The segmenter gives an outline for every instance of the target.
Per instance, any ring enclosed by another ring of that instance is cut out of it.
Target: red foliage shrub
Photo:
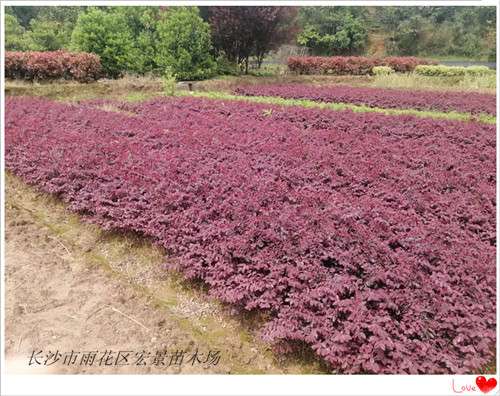
[[[424,59],[413,57],[388,57],[384,59],[353,56],[343,56],[321,57],[309,56],[307,57],[292,57],[288,58],[288,67],[290,71],[302,74],[323,74],[346,75],[361,75],[370,74],[373,66],[391,66],[395,71],[402,72],[412,71],[417,65],[424,64],[433,64],[434,62]]]
[[[5,51],[5,77],[15,79],[24,79],[26,72],[26,65],[29,53],[27,52]]]
[[[496,115],[496,95],[476,93],[424,91],[340,86],[329,86],[319,87],[302,84],[270,84],[266,85],[248,85],[237,87],[233,93],[248,96],[267,96],[294,99],[304,99],[321,102],[338,103],[346,103],[381,108],[450,111],[465,112],[475,114],[486,113]]]
[[[270,319],[263,332],[269,339],[302,340],[337,370],[346,373],[473,373],[493,357],[496,319],[495,127],[491,125],[364,113],[341,112],[184,98],[156,100],[142,104],[115,105],[137,114],[133,116],[30,98],[7,98],[5,128],[7,168],[28,182],[63,199],[74,210],[109,229],[132,230],[151,237],[169,251],[170,264],[182,270],[187,277],[204,279],[212,294],[243,309],[266,309]]]
[[[410,72],[414,70],[417,65],[423,65],[436,64],[436,62],[430,60],[409,56],[405,57],[387,57],[382,59],[382,66],[389,66],[397,72]]]
[[[101,68],[100,59],[98,55],[87,53],[74,53],[62,51],[32,52],[11,52],[7,51],[5,55],[5,74],[6,78],[33,80],[72,79],[82,82],[88,82],[96,80],[101,76]]]

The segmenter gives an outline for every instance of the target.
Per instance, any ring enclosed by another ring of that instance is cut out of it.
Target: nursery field
[[[367,88],[344,86],[317,87],[300,84],[278,85],[251,85],[235,88],[234,93],[238,95],[255,96],[267,96],[291,99],[302,99],[330,103],[347,103],[372,107],[395,109],[408,109],[468,113],[478,115],[482,114],[495,115],[496,111],[496,99],[495,95],[471,92],[466,95],[462,92],[437,92],[406,90],[392,90],[377,88]]]
[[[88,100],[73,104],[32,97],[6,97],[5,160],[7,170],[35,188],[58,198],[79,216],[107,230],[122,231],[147,238],[165,251],[165,269],[180,271],[185,278],[205,283],[210,295],[242,312],[258,312],[263,314],[258,334],[263,340],[281,345],[306,344],[335,373],[469,373],[483,370],[495,356],[496,152],[496,128],[492,123],[321,109],[194,97],[160,97],[134,103],[105,99]],[[372,106],[495,115],[495,96],[478,94],[432,93],[410,95],[365,88],[330,90],[305,86],[239,87],[236,94],[308,99],[316,101],[357,103]]]

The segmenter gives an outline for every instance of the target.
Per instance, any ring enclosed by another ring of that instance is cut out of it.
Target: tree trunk
[[[258,69],[260,69],[261,68],[264,57],[264,55],[263,54],[259,54],[257,55]]]

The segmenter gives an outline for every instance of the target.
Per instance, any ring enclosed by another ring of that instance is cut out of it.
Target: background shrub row
[[[7,51],[5,54],[5,74],[6,78],[19,79],[23,79],[31,81],[38,80],[51,80],[58,79],[75,80],[81,82],[88,82],[96,80],[101,76],[101,65],[99,56],[89,53],[81,52],[51,51],[41,52],[33,51],[23,52]]]
[[[304,99],[322,102],[345,103],[382,108],[426,110],[441,111],[454,111],[475,114],[486,113],[494,116],[496,112],[496,95],[469,92],[466,96],[461,92],[403,90],[344,86],[319,87],[302,84],[264,84],[262,85],[247,85],[236,88],[234,94],[249,96],[268,96],[295,99]]]
[[[421,75],[428,76],[451,77],[474,76],[479,76],[491,74],[494,74],[495,72],[486,66],[473,66],[465,67],[457,66],[435,65],[418,65],[415,69],[415,73]]]
[[[394,71],[401,72],[409,72],[414,70],[417,65],[427,65],[434,62],[422,58],[412,57],[398,57],[374,58],[358,56],[336,56],[330,57],[309,56],[305,57],[289,57],[287,62],[289,70],[301,74],[315,74],[354,75],[360,75],[371,74],[374,66],[390,66]]]
[[[139,104],[115,105],[137,114],[133,116],[39,99],[7,97],[5,166],[24,180],[65,200],[73,210],[109,229],[134,231],[148,236],[168,250],[168,264],[183,271],[187,277],[205,280],[213,295],[244,310],[265,309],[268,313],[263,335],[270,340],[295,340],[307,343],[339,373],[453,373],[476,372],[494,356],[496,316],[495,131],[494,125],[331,111],[195,99],[161,99]]]
[[[372,74],[378,76],[376,75],[382,76],[389,75],[395,72],[396,71],[389,66],[374,66],[372,69]]]

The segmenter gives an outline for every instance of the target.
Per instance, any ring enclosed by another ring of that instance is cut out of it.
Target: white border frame
[[[1,151],[0,210],[1,230],[0,235],[1,259],[1,324],[2,336],[0,341],[1,351],[1,375],[0,387],[1,395],[45,395],[49,396],[70,395],[187,395],[203,394],[217,396],[250,395],[385,395],[483,395],[481,391],[461,391],[462,386],[475,385],[475,375],[214,375],[22,375],[5,374],[5,301],[4,296],[5,274],[5,216],[4,109],[5,98],[4,85],[4,36],[3,31],[0,36],[1,60],[1,136],[0,145]],[[139,1],[135,0],[125,1],[22,1],[6,0],[1,5],[0,16],[3,27],[5,7],[11,5],[23,6],[76,5],[107,5],[112,4],[117,6],[150,5],[201,5],[205,6],[222,5],[273,5],[318,6],[322,5],[391,6],[497,6],[497,51],[500,43],[499,25],[500,7],[495,0],[454,0],[450,1],[436,0],[384,1],[357,0],[327,1],[254,0],[236,1],[211,0],[185,1]],[[497,56],[497,143],[499,140],[499,83],[500,69]],[[496,277],[497,281],[497,334],[499,314],[499,250],[497,249]],[[497,336],[497,372],[494,376],[499,382],[498,369],[500,360],[499,351],[499,340]],[[487,395],[499,394],[500,383],[495,390]],[[497,240],[500,215],[497,209]],[[500,168],[497,150],[497,176]],[[497,179],[497,199],[500,191],[500,186]]]

